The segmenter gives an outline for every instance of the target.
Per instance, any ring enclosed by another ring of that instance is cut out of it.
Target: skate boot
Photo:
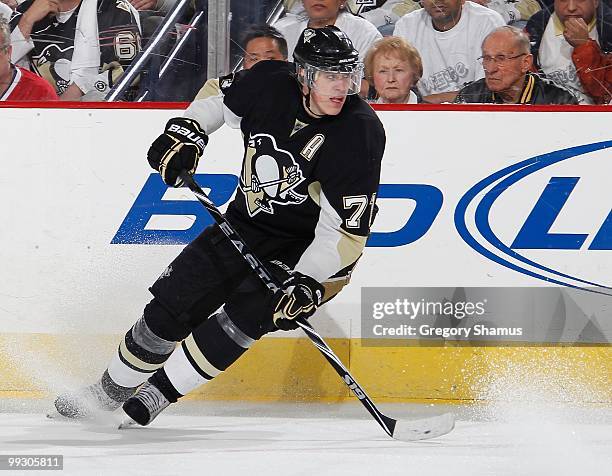
[[[71,419],[86,419],[93,418],[96,413],[103,411],[113,411],[119,408],[123,402],[129,398],[137,388],[132,388],[122,387],[116,384],[105,371],[101,379],[97,382],[81,389],[73,393],[66,393],[58,395],[54,403],[55,408],[61,416]],[[53,418],[54,414],[49,414],[49,418]]]
[[[126,401],[123,405],[124,412],[136,423],[143,426],[147,425],[157,417],[171,403],[156,386],[147,381],[139,388],[137,392]],[[129,426],[130,422],[124,422],[123,426]]]

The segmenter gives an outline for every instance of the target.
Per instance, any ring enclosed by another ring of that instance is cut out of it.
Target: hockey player
[[[124,412],[140,425],[147,425],[168,405],[224,371],[266,333],[297,328],[294,318],[308,318],[345,284],[364,247],[373,217],[385,139],[383,127],[373,110],[358,95],[363,66],[349,38],[335,26],[304,30],[294,53],[295,64],[279,61],[262,61],[250,69],[220,80],[224,95],[193,102],[182,117],[169,120],[164,133],[153,142],[148,154],[149,162],[169,186],[181,186],[180,171],[194,173],[209,136],[224,123],[243,131],[245,151],[238,190],[225,215],[260,259],[265,261],[283,284],[283,292],[271,294],[216,225],[211,226],[183,250],[150,288],[154,298],[145,308],[143,315],[126,334],[100,381],[75,395],[61,395],[54,402],[59,413],[71,417],[86,416],[89,407],[115,410],[123,403]]]

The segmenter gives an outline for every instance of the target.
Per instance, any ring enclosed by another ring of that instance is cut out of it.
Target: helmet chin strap
[[[325,116],[325,114],[318,114],[313,111],[310,106],[310,99],[311,91],[309,87],[308,89],[308,94],[303,94],[303,103],[308,112],[314,117],[317,118],[321,118]]]

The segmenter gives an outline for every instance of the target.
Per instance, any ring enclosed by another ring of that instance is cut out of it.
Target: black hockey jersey
[[[32,28],[31,37],[35,48],[28,54],[32,70],[44,78],[61,94],[66,90],[71,81],[71,63],[74,50],[77,20],[82,4],[79,5],[71,16],[63,23],[58,20],[57,16],[51,15],[37,22]],[[140,30],[127,0],[98,0],[97,5],[98,27],[98,35],[100,46],[100,71],[104,65],[115,61],[120,63],[124,68],[128,66],[140,49]],[[34,0],[27,0],[17,8],[11,20],[11,30],[17,26],[23,13],[27,11],[32,5]]]
[[[382,124],[370,106],[358,96],[348,96],[340,114],[314,119],[305,112],[300,85],[293,75],[293,64],[281,61],[263,61],[233,77],[222,78],[220,82],[224,97],[225,107],[235,115],[244,136],[245,151],[237,194],[227,211],[227,217],[244,234],[246,239],[264,255],[274,249],[291,246],[304,251],[296,269],[322,281],[353,265],[362,252],[373,218],[385,140]]]

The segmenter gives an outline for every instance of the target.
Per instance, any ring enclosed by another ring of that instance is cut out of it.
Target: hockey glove
[[[161,174],[163,180],[168,186],[179,187],[183,185],[179,175],[183,169],[194,175],[200,157],[208,141],[208,137],[195,120],[184,118],[172,118],[168,122],[164,133],[157,138],[150,147],[147,157],[150,165]]]
[[[324,287],[318,282],[312,278],[296,271],[292,271],[290,275],[282,284],[282,291],[277,292],[272,298],[273,318],[274,323],[279,329],[286,330],[291,330],[299,328],[294,319],[301,318],[307,319],[313,315],[323,300],[324,292]]]

